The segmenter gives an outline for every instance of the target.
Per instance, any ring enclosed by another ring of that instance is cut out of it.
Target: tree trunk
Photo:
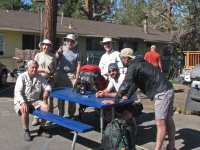
[[[166,22],[167,26],[166,29],[166,33],[169,34],[171,33],[171,14],[172,4],[172,0],[167,0],[167,18]]]
[[[53,43],[53,47],[52,51],[55,52],[56,50],[56,35],[57,19],[57,0],[45,0],[45,5],[44,22],[44,30],[43,39],[48,39]]]

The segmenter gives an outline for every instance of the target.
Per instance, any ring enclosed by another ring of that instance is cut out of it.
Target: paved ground
[[[41,137],[37,137],[36,134],[38,127],[34,127],[30,126],[31,134],[33,137],[33,141],[29,142],[25,142],[23,139],[23,130],[20,117],[16,115],[13,109],[13,97],[14,83],[10,79],[7,87],[0,88],[0,150],[15,150],[13,149],[22,150],[55,150],[59,149],[62,150],[66,149],[69,150],[71,146],[71,141],[73,137],[73,132],[69,130],[59,126],[55,125],[46,127],[48,133],[52,134],[54,136],[49,139],[45,139]],[[200,150],[200,116],[194,115],[175,114],[174,118],[176,126],[176,145],[177,149],[184,150]],[[156,129],[154,117],[153,102],[149,101],[143,94],[142,96],[143,100],[145,109],[143,115],[137,118],[138,130],[136,141],[137,147],[138,150],[153,150],[155,146],[156,134]],[[99,118],[93,108],[87,108],[85,113],[83,117],[83,122],[87,123],[94,126],[96,130],[83,134],[79,134],[75,148],[77,150],[83,150],[94,149],[100,146],[100,137],[99,122]],[[175,88],[176,93],[175,98],[175,104],[178,108],[185,104],[186,97],[182,95],[187,95],[188,87],[176,85]],[[167,144],[167,135],[163,146],[164,148]],[[30,115],[31,120],[34,118]],[[54,100],[56,105],[56,98],[55,100]],[[176,101],[182,101],[177,103]]]

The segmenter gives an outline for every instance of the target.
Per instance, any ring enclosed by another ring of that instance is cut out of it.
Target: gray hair
[[[35,64],[38,66],[38,62],[34,60],[28,60],[27,67],[29,68],[30,65]]]

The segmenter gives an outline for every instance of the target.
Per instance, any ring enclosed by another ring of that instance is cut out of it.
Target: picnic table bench
[[[52,113],[43,111],[39,109],[34,110],[30,111],[30,115],[31,114],[35,116],[39,116],[38,117],[49,121],[57,124],[64,127],[74,131],[74,135],[72,143],[71,150],[74,150],[76,141],[78,134],[79,133],[84,133],[90,131],[94,129],[94,127],[71,119],[60,116],[57,115]]]

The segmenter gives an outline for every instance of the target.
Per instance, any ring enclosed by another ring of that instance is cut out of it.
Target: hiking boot
[[[46,121],[46,125],[52,125],[53,123],[54,122]]]
[[[44,132],[38,132],[38,136],[41,136],[46,138],[50,138],[52,136],[50,134],[43,131]]]
[[[27,141],[31,141],[31,139],[30,132],[25,132],[24,136],[24,140]]]
[[[34,126],[40,125],[39,124],[39,118],[34,118],[31,125]]]

